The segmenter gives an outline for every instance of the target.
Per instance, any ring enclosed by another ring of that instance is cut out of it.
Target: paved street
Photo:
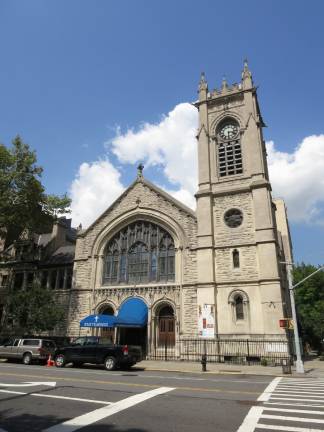
[[[110,372],[93,367],[56,369],[55,367],[31,366],[5,362],[0,364],[0,431],[15,432],[27,431],[70,432],[78,430],[85,432],[142,432],[157,431],[252,432],[261,430],[303,432],[324,431],[324,379],[308,377],[297,378],[259,376],[202,374],[146,371],[136,368],[126,372],[122,371]]]
[[[0,363],[0,382],[1,418],[0,427],[5,431],[15,432],[28,431],[70,432],[81,429],[86,432],[114,431],[118,432],[173,431],[236,431],[255,402],[273,377],[209,375],[143,371],[135,369],[127,372],[110,372],[89,367],[80,369],[70,368],[60,369],[41,366],[27,366],[11,363]]]

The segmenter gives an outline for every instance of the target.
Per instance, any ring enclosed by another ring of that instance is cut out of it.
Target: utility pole
[[[299,334],[298,329],[296,309],[295,302],[294,293],[294,289],[312,276],[320,271],[324,270],[324,265],[294,285],[292,283],[292,270],[293,262],[280,262],[286,265],[288,280],[288,284],[290,296],[291,307],[292,311],[292,315],[294,326],[294,338],[296,357],[296,373],[305,373],[302,359],[301,354],[299,339]]]
[[[292,263],[285,262],[286,266],[288,279],[288,283],[292,313],[293,322],[294,326],[294,338],[296,358],[296,372],[304,374],[305,373],[304,368],[303,361],[301,355],[300,345],[299,340],[299,336],[296,310],[294,294],[294,288],[292,284]]]

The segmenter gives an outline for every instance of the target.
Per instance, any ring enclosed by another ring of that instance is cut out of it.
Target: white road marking
[[[0,390],[1,393],[17,394],[23,395],[28,393],[25,392],[13,391],[7,390]]]
[[[258,424],[257,427],[259,429],[266,429],[283,431],[288,432],[323,432],[319,429],[303,428],[297,427],[276,425]]]
[[[25,395],[39,397],[52,398],[59,399],[76,401],[90,403],[100,404],[109,405],[114,403],[112,402],[97,400],[87,399],[70,397],[57,395],[51,395],[39,393],[33,393],[21,392],[6,390],[0,390],[1,393],[16,394],[21,395]]]
[[[237,432],[253,432],[257,430],[267,429],[273,431],[300,432],[315,432],[324,431],[324,429],[313,429],[309,427],[311,424],[324,424],[324,403],[324,395],[322,391],[323,387],[317,387],[318,379],[309,387],[309,381],[300,381],[296,384],[285,379],[276,378],[267,387],[257,400],[263,402],[262,406],[252,407]],[[308,427],[299,427],[290,425],[286,426],[278,423],[284,423],[287,422],[305,423]],[[275,420],[277,424],[265,424],[261,423],[262,419]],[[305,409],[298,409],[299,407],[314,408],[320,408],[323,410]],[[304,382],[307,386],[303,387]],[[292,408],[283,407],[288,406]]]
[[[305,388],[305,389],[309,388],[313,388],[324,389],[324,385],[310,384],[305,385],[299,384],[292,384],[282,383],[281,382],[280,387],[287,387],[292,388],[290,387],[299,388]]]
[[[324,411],[306,410],[291,409],[285,408],[278,408],[264,407],[264,410],[270,411],[283,412],[287,412],[302,413],[313,414],[324,415]]]
[[[252,407],[249,411],[243,422],[237,432],[253,432],[258,425],[257,425],[263,411],[263,407]]]
[[[296,390],[300,392],[307,392],[310,390],[320,393],[324,393],[324,388],[314,387],[305,387],[287,386],[279,386],[278,385],[277,390]]]
[[[32,393],[31,396],[41,397],[68,400],[84,402],[92,403],[109,405],[114,404],[111,402],[103,401],[99,400],[95,400],[79,398],[62,396],[55,395],[51,395],[38,393]]]
[[[313,392],[294,389],[286,390],[278,389],[277,387],[276,392],[277,393],[290,394],[294,394],[303,395],[307,396],[307,394],[323,396],[324,398],[324,392],[320,392],[316,390],[312,391]]]
[[[264,404],[271,405],[289,406],[309,407],[320,408],[324,408],[323,404],[321,405],[312,404],[294,403],[276,402],[264,402]]]
[[[281,380],[282,378],[280,377],[276,377],[278,378],[274,378],[266,388],[262,394],[261,394],[257,400],[258,401],[263,401],[261,402],[268,401],[271,395],[271,394],[275,389],[278,384]]]
[[[273,419],[277,420],[292,421],[296,422],[313,423],[319,423],[323,424],[324,422],[324,420],[322,419],[305,418],[299,417],[286,416],[276,415],[263,414],[262,413],[261,418]]]
[[[47,386],[54,387],[56,386],[56,382],[26,382],[17,384],[4,383],[0,383],[0,386],[5,387],[25,387],[38,386],[42,385],[43,386]]]
[[[114,414],[124,410],[140,403],[151,398],[174,390],[174,388],[166,387],[162,387],[142,393],[134,395],[108,406],[103,407],[88,413],[49,428],[43,432],[72,432],[83,427],[90,425]]]
[[[322,401],[321,399],[299,398],[287,398],[283,397],[271,396],[271,400],[284,400],[282,401],[288,400],[292,400],[296,402],[303,401],[316,402],[318,403]]]

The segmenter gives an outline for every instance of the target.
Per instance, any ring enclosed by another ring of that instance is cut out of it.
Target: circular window
[[[243,220],[243,216],[242,212],[238,209],[231,209],[227,211],[226,212],[224,216],[224,220],[227,226],[231,228],[233,228],[237,227],[241,225]]]

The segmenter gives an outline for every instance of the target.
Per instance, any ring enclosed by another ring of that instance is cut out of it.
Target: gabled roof
[[[109,211],[113,209],[116,204],[120,201],[134,188],[136,184],[141,183],[143,184],[156,193],[164,198],[165,200],[170,202],[181,210],[188,214],[190,216],[196,219],[196,213],[191,209],[157,186],[141,176],[139,177],[132,183],[130,185],[96,220],[87,228],[81,231],[77,234],[82,236],[92,229],[92,227],[96,225],[102,217],[108,213]]]

